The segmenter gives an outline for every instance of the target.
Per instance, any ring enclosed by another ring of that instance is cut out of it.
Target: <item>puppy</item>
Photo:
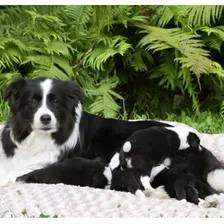
[[[213,194],[217,194],[218,192],[207,184],[207,183],[203,181],[193,172],[191,172],[193,164],[190,163],[183,158],[175,157],[172,161],[171,167],[168,169],[166,168],[159,173],[152,182],[152,187],[157,187],[163,184],[164,188],[170,197],[175,198],[179,200],[185,199],[190,202],[197,204],[199,203],[199,199],[203,199],[208,196]]]
[[[200,140],[196,133],[191,132],[188,128],[180,126],[174,127],[154,127],[138,131],[131,135],[124,144],[120,152],[120,162],[122,167],[134,168],[147,177],[144,182],[146,188],[150,191],[155,190],[151,187],[150,183],[156,175],[160,172],[171,163],[170,158],[176,154],[178,150],[184,150],[190,147],[198,152],[200,149]],[[152,168],[155,170],[152,173]]]
[[[139,197],[145,197],[147,193],[149,195],[148,196],[156,198],[169,198],[168,194],[166,192],[162,186],[159,186],[150,193],[146,190],[150,187],[148,186],[149,181],[149,177],[145,175],[143,175],[137,170],[133,168],[122,168],[120,164],[119,156],[119,152],[115,153],[111,160],[109,164],[109,166],[112,172],[112,177],[110,189],[113,190],[129,192]],[[152,172],[156,173],[158,170],[155,171],[156,167],[152,169]]]

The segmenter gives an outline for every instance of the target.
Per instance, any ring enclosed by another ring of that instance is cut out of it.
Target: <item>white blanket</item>
[[[87,187],[72,186],[60,184],[55,185],[37,184],[23,184],[15,183],[4,187],[0,187],[0,217],[41,217],[39,216],[54,217],[111,217],[224,217],[224,194],[211,196],[207,197],[205,201],[200,203],[199,206],[183,201],[179,201],[175,199],[166,199],[140,198],[130,193],[119,192],[108,190],[95,189]],[[224,162],[224,134],[214,134],[216,135],[201,134],[202,144],[207,148],[212,151],[217,158]]]

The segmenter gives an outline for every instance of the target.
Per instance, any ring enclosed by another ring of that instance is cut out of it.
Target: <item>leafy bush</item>
[[[213,113],[219,113],[223,100],[223,51],[224,27],[223,6],[88,6],[75,5],[71,6],[0,6],[0,86],[1,90],[14,79],[20,76],[31,78],[41,76],[55,77],[65,80],[76,80],[85,91],[87,97],[84,109],[103,116],[127,119],[135,118],[138,114],[146,114],[151,118],[167,119],[167,114],[181,114],[180,119],[184,117],[183,110],[190,111],[185,117],[197,115],[208,109]],[[5,120],[6,114],[8,110],[6,105],[0,100],[1,113],[0,120]]]

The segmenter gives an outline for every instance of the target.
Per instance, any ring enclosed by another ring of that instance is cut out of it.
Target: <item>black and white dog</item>
[[[38,78],[31,80],[19,79],[10,84],[6,89],[4,93],[5,100],[8,100],[11,111],[11,116],[8,122],[4,128],[1,136],[3,149],[0,155],[0,186],[15,181],[20,175],[28,174],[20,178],[20,181],[28,181],[33,175],[32,171],[36,170],[35,173],[35,181],[41,183],[41,177],[45,176],[45,181],[49,183],[55,178],[55,172],[49,173],[44,171],[50,168],[53,170],[55,165],[61,162],[66,158],[82,157],[88,159],[93,159],[97,157],[102,157],[108,164],[115,152],[119,150],[127,139],[136,131],[154,126],[173,127],[170,124],[157,121],[138,121],[134,122],[111,119],[105,119],[95,115],[82,111],[82,104],[84,100],[84,94],[80,87],[75,83],[70,81],[64,81],[48,78]],[[217,185],[218,190],[224,191],[224,181],[219,181],[224,178],[224,169],[215,168],[207,174],[209,184],[216,183],[214,189]],[[65,164],[61,170],[62,173],[66,173],[68,169]],[[66,180],[61,180],[61,182],[66,182]],[[209,164],[214,162],[212,159]],[[204,160],[208,159],[205,156]]]

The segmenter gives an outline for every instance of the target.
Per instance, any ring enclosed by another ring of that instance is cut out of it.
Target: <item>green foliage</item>
[[[4,89],[11,81],[21,76],[29,78],[41,76],[53,77],[65,80],[76,80],[84,90],[86,94],[85,110],[107,117],[113,117],[127,119],[144,115],[151,118],[167,119],[167,114],[179,114],[185,118],[193,114],[197,116],[209,107],[212,116],[215,111],[221,120],[220,111],[223,100],[223,63],[221,59],[223,55],[224,27],[223,6],[136,6],[128,5],[112,6],[69,5],[65,6],[0,6],[0,88]],[[8,108],[0,98],[0,120],[5,121],[7,116]],[[182,115],[182,110],[191,111],[188,115]]]
[[[200,114],[194,115],[190,112],[188,111],[186,112],[182,111],[180,115],[178,117],[174,114],[170,114],[166,119],[166,120],[171,121],[176,121],[184,123],[194,128],[203,133],[213,134],[216,133],[223,133],[224,131],[224,119],[218,114],[214,114],[209,111],[201,112]]]

